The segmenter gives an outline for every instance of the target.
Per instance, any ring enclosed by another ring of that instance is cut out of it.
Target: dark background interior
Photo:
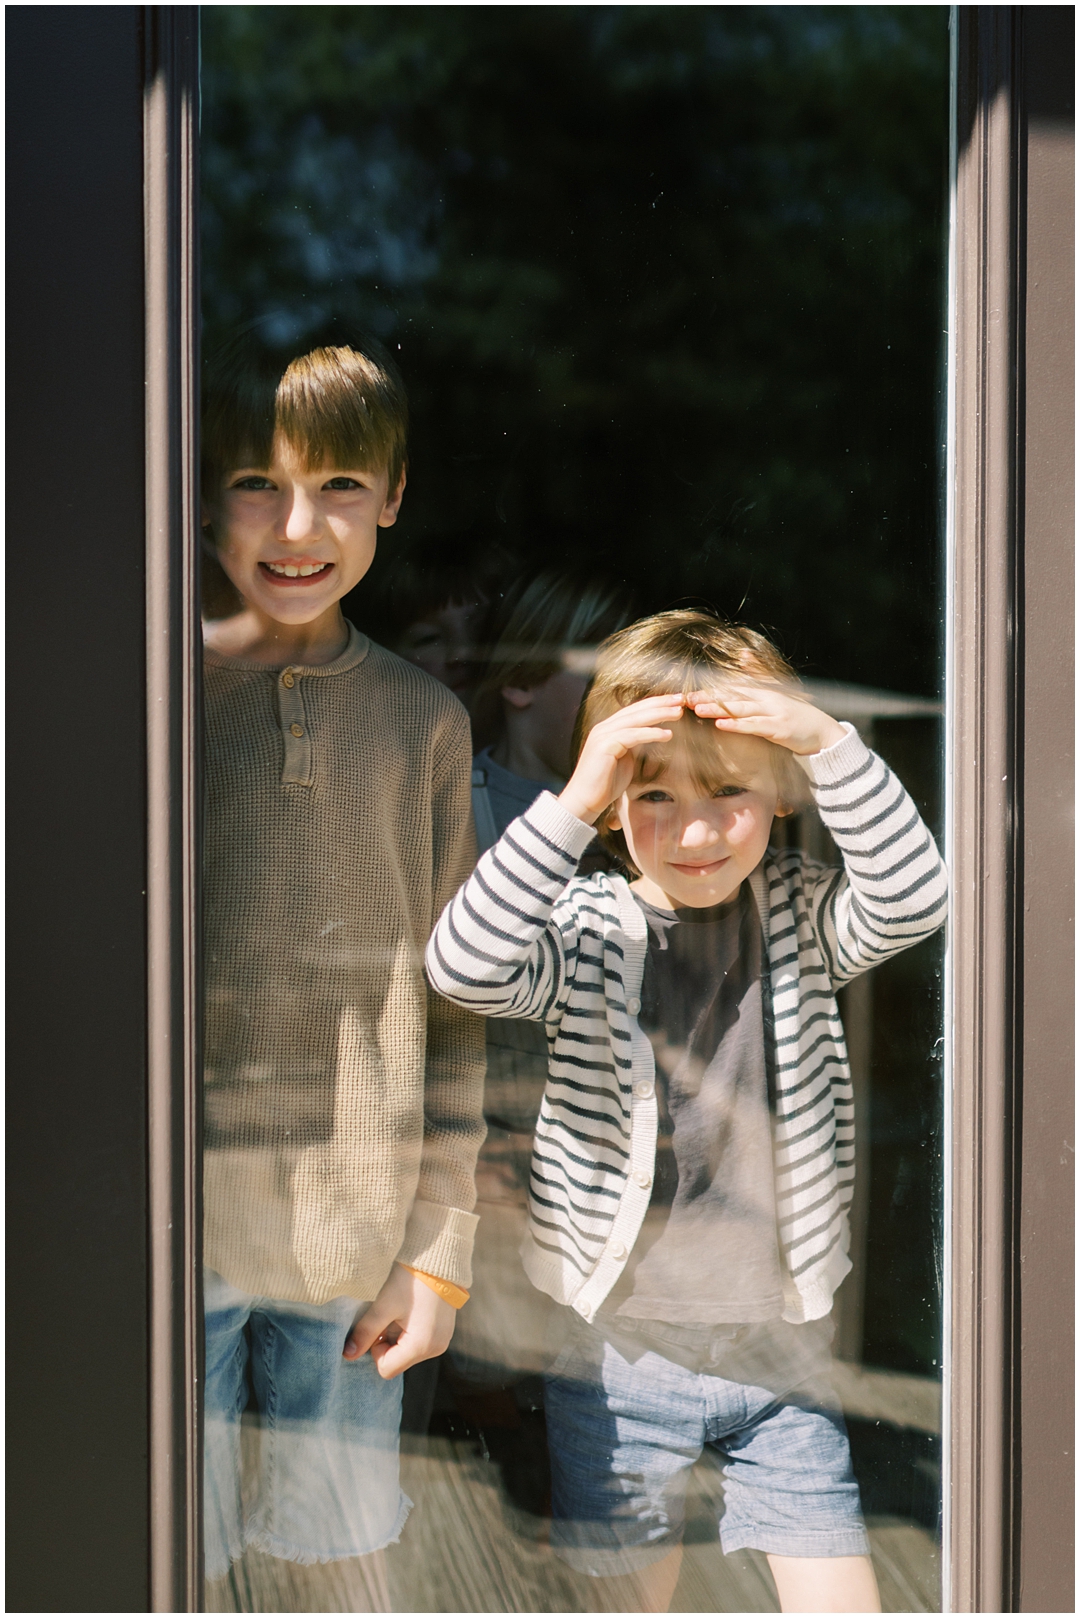
[[[582,560],[632,581],[643,612],[689,596],[769,627],[804,671],[930,696],[937,692],[941,659],[938,502],[947,129],[947,9],[938,7],[220,7],[204,9],[204,303],[207,343],[256,316],[269,337],[288,346],[335,326],[381,337],[402,367],[413,405],[410,486],[401,521],[374,566],[377,587],[403,554],[477,556],[496,544],[524,566]]]

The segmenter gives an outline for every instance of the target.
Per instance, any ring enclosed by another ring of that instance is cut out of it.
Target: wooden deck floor
[[[378,1556],[322,1566],[302,1567],[250,1551],[229,1577],[207,1587],[206,1610],[217,1612],[357,1612],[536,1613],[593,1611],[591,1582],[571,1572],[555,1557],[546,1541],[546,1521],[515,1509],[500,1486],[499,1473],[475,1441],[439,1437],[403,1441],[402,1483],[415,1504],[399,1545]],[[672,1612],[777,1612],[774,1589],[764,1556],[750,1551],[723,1556],[715,1527],[723,1504],[719,1466],[707,1455],[694,1470],[687,1503],[687,1533],[683,1567]],[[885,1612],[939,1612],[939,1550],[932,1535],[914,1522],[871,1518],[868,1524]]]

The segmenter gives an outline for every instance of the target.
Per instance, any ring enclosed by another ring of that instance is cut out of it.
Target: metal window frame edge
[[[944,1364],[943,1601],[947,1612],[1008,1612],[1019,1608],[1021,1410],[1019,1397],[1020,1163],[1022,1108],[1023,761],[1025,305],[1024,24],[1022,7],[951,7],[951,99],[947,513],[946,826],[952,898],[946,966],[946,1319]]]
[[[201,1100],[198,835],[201,799],[200,656],[197,450],[198,414],[198,148],[199,19],[197,6],[144,7],[144,131],[146,529],[148,1170],[150,1303],[149,1456],[150,1478],[150,1611],[198,1611],[202,1605],[200,1399],[202,1385],[200,1152]]]

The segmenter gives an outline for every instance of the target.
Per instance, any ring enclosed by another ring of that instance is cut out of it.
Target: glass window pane
[[[939,497],[948,17],[943,7],[218,7],[203,11],[204,502],[207,663],[207,1605],[209,1610],[766,1611],[800,1607],[814,1577],[891,1611],[940,1611],[942,1028],[940,874],[923,828],[940,832],[942,623]],[[677,716],[633,770],[576,765],[578,742],[632,699],[705,689],[736,707]],[[371,1301],[376,1361],[453,1320],[450,1347],[385,1380],[367,1349],[344,1361],[346,1334]],[[422,951],[479,852],[484,862],[436,936],[424,989]]]

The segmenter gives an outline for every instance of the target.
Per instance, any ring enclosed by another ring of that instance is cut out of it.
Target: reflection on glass
[[[867,1543],[885,1610],[935,1610],[940,1499],[940,874],[923,829],[938,820],[936,413],[946,109],[946,12],[940,8],[224,8],[204,14],[207,732],[207,1604],[212,1610],[747,1611],[806,1606],[814,1554],[858,1611],[871,1604]],[[805,700],[740,735],[685,710],[635,763],[621,822],[579,794],[592,723],[657,692],[791,691],[795,666]],[[739,824],[754,833],[717,889],[701,851]],[[716,617],[769,628],[721,656]],[[409,392],[408,488],[397,502],[405,420],[396,366]],[[690,858],[663,860],[676,821]],[[627,653],[612,685],[610,637]]]
[[[483,671],[488,624],[505,588],[509,559],[494,547],[478,547],[470,534],[441,534],[437,542],[416,548],[406,556],[396,557],[394,567],[375,576],[349,600],[354,612],[361,612],[366,622],[376,626],[380,641],[448,686],[467,708],[473,707],[477,683]]]

